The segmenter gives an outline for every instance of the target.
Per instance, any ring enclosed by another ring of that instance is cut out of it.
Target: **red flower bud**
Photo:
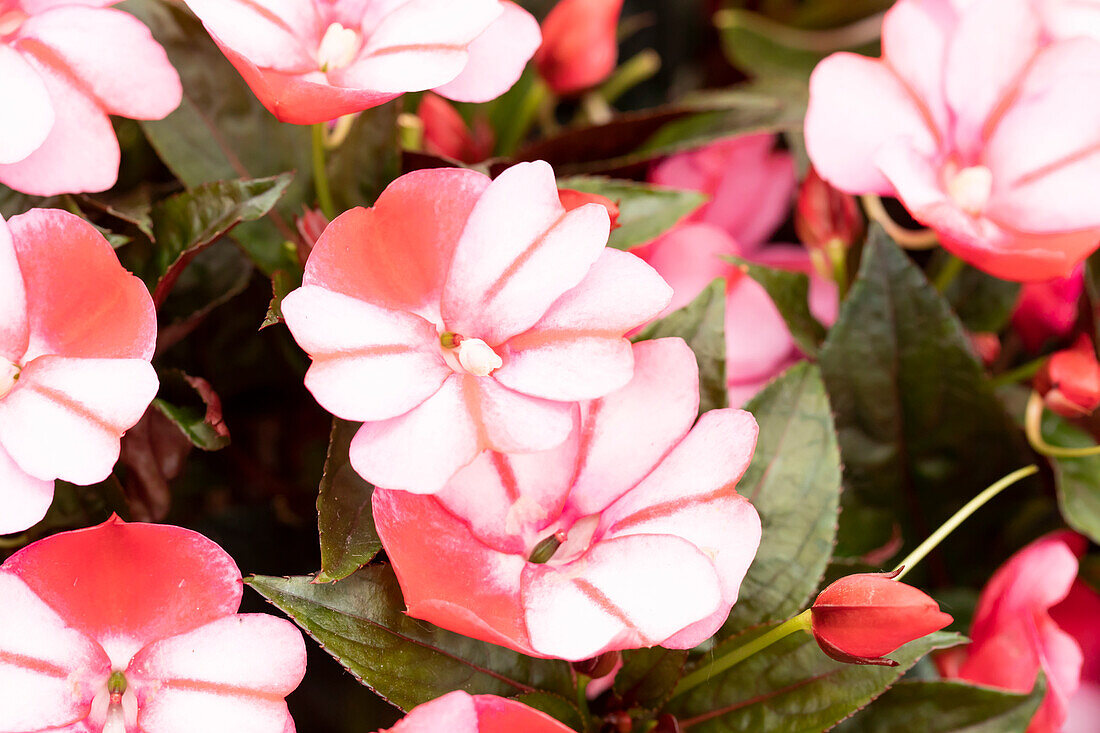
[[[1036,379],[1036,387],[1043,393],[1047,407],[1058,414],[1068,418],[1075,418],[1090,414],[1100,406],[1100,366],[1093,345],[1087,336],[1082,335],[1073,348],[1054,353]]]
[[[604,206],[607,210],[610,218],[612,231],[622,226],[619,222],[620,210],[617,203],[608,198],[598,194],[586,193],[568,189],[559,189],[559,198],[561,203],[568,212],[587,204],[595,203]]]
[[[838,249],[845,251],[862,236],[864,223],[855,198],[836,189],[821,178],[811,166],[800,187],[795,215],[796,232],[803,243],[811,248],[822,249]]]
[[[812,632],[821,649],[832,658],[845,663],[896,666],[897,662],[883,657],[909,642],[946,627],[954,619],[940,610],[937,603],[922,591],[895,580],[897,573],[881,574],[866,573],[847,576],[831,584],[819,595],[812,608]]]
[[[318,209],[303,208],[303,214],[296,219],[296,227],[301,239],[301,245],[298,252],[299,258],[303,265],[319,239],[330,223],[326,216]]]
[[[617,28],[624,0],[561,0],[547,16],[542,25],[543,43],[534,56],[540,74],[555,93],[565,95],[580,92],[604,81],[614,70],[618,56]]]
[[[476,163],[484,160],[491,156],[495,142],[495,134],[486,119],[478,118],[471,129],[456,109],[441,97],[429,92],[423,96],[417,113],[423,123],[424,149],[431,154],[446,157],[466,163]]]
[[[974,351],[987,367],[994,363],[1000,355],[1002,347],[1000,339],[998,335],[994,333],[985,332],[969,333],[969,340]]]

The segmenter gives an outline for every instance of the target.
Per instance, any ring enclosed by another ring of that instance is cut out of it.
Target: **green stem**
[[[1049,356],[1044,356],[1029,362],[1013,369],[992,377],[990,382],[995,389],[1005,385],[1014,384],[1028,380],[1035,376],[1049,360]]]
[[[332,196],[326,167],[325,142],[325,123],[317,123],[312,126],[312,159],[315,188],[322,213],[331,221],[336,217],[336,209]]]
[[[1025,432],[1032,448],[1038,453],[1047,457],[1060,458],[1081,458],[1100,455],[1100,445],[1083,448],[1064,448],[1049,444],[1042,436],[1042,421],[1045,405],[1042,397],[1037,391],[1033,391],[1027,405],[1025,415]]]
[[[672,698],[678,697],[777,642],[798,631],[811,631],[811,611],[807,610],[797,616],[786,621],[767,632],[744,644],[733,649],[682,678],[675,689]]]
[[[498,139],[497,153],[506,157],[514,153],[527,136],[543,108],[548,104],[552,107],[556,105],[553,93],[541,78],[535,77],[524,94],[512,119],[511,123],[502,130]]]
[[[591,714],[589,707],[587,696],[587,687],[591,678],[583,674],[576,674],[576,697],[577,707],[582,717],[586,731],[590,728]]]
[[[944,293],[965,269],[966,263],[961,259],[952,255],[948,255],[948,259],[937,274],[934,280],[934,286],[940,293]]]
[[[623,95],[631,89],[648,80],[659,72],[662,64],[660,55],[652,49],[646,49],[637,54],[617,68],[613,74],[598,88],[598,93],[609,105],[614,103]]]
[[[960,525],[980,508],[1004,490],[1019,481],[1038,472],[1038,466],[1032,465],[1020,469],[1004,477],[980,493],[957,512],[919,546],[899,563],[895,570],[898,574],[895,579],[899,580],[903,577]]]

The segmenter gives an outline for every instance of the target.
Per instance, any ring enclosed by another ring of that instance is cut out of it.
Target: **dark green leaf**
[[[309,578],[252,577],[248,583],[293,619],[366,686],[399,707],[406,710],[457,689],[476,694],[509,696],[541,690],[567,695],[572,693],[569,665],[562,661],[533,659],[507,649],[461,636],[408,617],[396,578],[388,566],[370,566],[335,584],[316,584]]]
[[[739,258],[729,258],[740,266],[742,270],[766,290],[786,323],[798,347],[808,356],[815,357],[826,336],[826,330],[811,312],[809,304],[810,277],[803,273],[775,269],[751,263]]]
[[[199,251],[182,272],[159,312],[160,332],[158,339],[158,348],[162,351],[188,334],[208,315],[216,308],[228,302],[245,290],[250,281],[254,270],[251,262],[231,240],[222,239]]]
[[[277,270],[271,275],[272,285],[272,298],[265,318],[261,325],[260,330],[284,321],[281,306],[284,298],[301,284],[301,277],[293,275],[285,270]]]
[[[628,250],[652,241],[667,231],[706,203],[708,197],[700,192],[673,189],[629,181],[595,177],[578,176],[559,180],[559,187],[604,196],[618,204],[620,211],[619,228],[612,232],[609,245],[618,249]]]
[[[713,282],[689,305],[648,326],[633,340],[640,341],[668,337],[679,337],[684,339],[692,349],[699,364],[700,376],[700,412],[723,407],[728,404],[725,365],[725,281],[720,279]]]
[[[944,295],[967,330],[974,333],[989,332],[996,333],[1001,331],[1007,326],[1019,296],[1020,284],[998,279],[968,265],[946,288]],[[941,263],[947,256],[936,256]],[[937,263],[932,266],[938,269]]]
[[[397,137],[397,119],[400,103],[394,102],[362,112],[355,119],[347,137],[338,148],[328,154],[327,169],[334,200],[339,212],[355,207],[371,205],[388,184],[401,174],[401,165]]]
[[[613,689],[623,699],[625,708],[637,707],[651,709],[658,709],[666,702],[681,677],[688,653],[682,650],[671,650],[660,647],[654,647],[646,649],[623,651],[623,666],[615,678]]]
[[[177,426],[184,435],[198,448],[208,451],[220,450],[230,444],[230,434],[224,421],[220,399],[210,384],[205,380],[176,371],[165,375],[162,379],[162,388],[166,389],[171,384],[185,385],[185,389],[191,392],[191,401],[196,404],[180,406],[169,402],[162,398],[158,398],[153,401],[153,406]]]
[[[519,695],[514,699],[532,708],[543,712],[560,721],[574,730],[585,730],[584,720],[576,705],[560,695],[546,692],[532,692]]]
[[[322,569],[316,578],[316,582],[331,582],[345,578],[373,559],[383,549],[373,523],[372,504],[373,487],[358,475],[350,464],[349,447],[359,425],[335,417],[317,503]]]
[[[1072,528],[1090,537],[1093,541],[1100,542],[1100,454],[1081,458],[1056,458],[1050,460],[1054,471],[1059,504],[1063,517]],[[1097,445],[1096,441],[1086,433],[1048,410],[1043,416],[1043,435],[1049,444],[1067,448],[1085,448]]]
[[[795,366],[753,398],[745,408],[755,416],[761,429],[752,463],[738,485],[738,491],[752,501],[763,521],[762,543],[741,588],[740,597],[721,633],[728,635],[762,623],[786,619],[802,609],[816,589],[830,559],[835,541],[841,488],[840,457],[829,404],[818,368],[805,362]]]

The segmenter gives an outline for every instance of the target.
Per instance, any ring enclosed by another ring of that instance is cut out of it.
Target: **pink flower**
[[[670,302],[671,290],[649,266],[632,255],[606,247],[610,225],[605,207],[590,203],[567,213],[561,205],[551,166],[540,162],[512,166],[494,181],[473,171],[452,169],[421,170],[395,180],[371,209],[354,209],[334,220],[315,247],[306,266],[304,286],[283,300],[283,314],[297,342],[314,358],[305,383],[323,407],[345,419],[365,422],[351,445],[351,463],[364,478],[382,487],[432,493],[485,449],[509,453],[545,450],[561,444],[572,431],[576,401],[598,398],[627,384],[633,372],[633,355],[624,334],[659,313]]]
[[[417,113],[424,127],[424,148],[429,153],[442,156],[466,163],[476,163],[489,158],[492,154],[495,142],[495,132],[485,117],[477,117],[472,126],[468,126],[457,110],[444,99],[432,93],[425,93],[421,101]]]
[[[1100,0],[1035,0],[1045,31],[1050,37],[1061,40],[1082,37],[1089,37],[1100,39]]]
[[[182,93],[179,77],[148,29],[130,14],[101,6],[112,4],[103,0],[0,0],[0,155],[0,184],[34,195],[50,196],[65,193],[106,191],[116,183],[121,152],[108,114],[140,119],[162,119],[180,104]]]
[[[516,4],[503,0],[249,0],[185,0],[266,108],[282,121],[297,124],[315,124],[380,105],[408,92],[432,89],[455,101],[482,102],[498,97],[516,82],[541,41],[537,20]]]
[[[140,419],[158,390],[158,378],[150,364],[156,339],[156,318],[150,294],[141,281],[124,271],[109,243],[89,223],[64,211],[37,209],[0,224],[0,534],[21,531],[41,519],[52,501],[54,479],[58,478],[78,484],[93,484],[107,478],[120,454],[120,436]]]
[[[1069,277],[1042,282],[1028,283],[1023,286],[1012,319],[1012,325],[1023,341],[1026,348],[1031,352],[1039,351],[1048,340],[1064,338],[1072,332],[1078,319],[1078,303],[1084,291],[1084,267],[1080,264]]]
[[[657,645],[689,649],[711,636],[727,618],[760,541],[760,520],[753,506],[735,490],[737,482],[750,463],[758,426],[750,414],[732,409],[710,410],[694,425],[698,408],[698,370],[694,355],[681,339],[663,339],[635,344],[636,369],[631,384],[606,397],[582,404],[569,440],[555,450],[523,455],[484,454],[454,477],[440,494],[429,496],[376,489],[372,503],[378,531],[399,580],[409,614],[455,632],[537,656],[583,661],[609,651]]]
[[[1096,719],[1084,717],[1088,705],[1095,711],[1100,688],[1100,633],[1096,624],[1100,614],[1100,596],[1078,579],[1078,557],[1084,553],[1087,542],[1080,536],[1067,531],[1050,534],[1023,548],[995,573],[982,593],[970,635],[972,641],[961,660],[953,660],[944,671],[950,677],[1018,692],[1029,692],[1041,667],[1047,677],[1048,694],[1028,729],[1030,733],[1055,733],[1061,730],[1082,732],[1095,730]],[[1080,726],[1062,725],[1076,714]]]
[[[1100,43],[1086,39],[1046,44],[1032,0],[975,0],[965,3],[942,0],[900,0],[887,14],[883,31],[884,58],[877,60],[842,52],[829,57],[814,71],[806,129],[807,151],[821,175],[843,191],[898,196],[915,219],[936,230],[942,245],[975,266],[1006,279],[1031,282],[1065,276],[1100,244],[1100,210],[1094,193],[1100,182],[1100,102],[1100,54]]]
[[[296,687],[304,675],[306,654],[302,636],[290,622],[263,614],[236,615],[242,596],[241,574],[231,558],[216,544],[196,533],[174,526],[126,523],[114,518],[99,526],[52,536],[26,547],[0,566],[0,673],[4,691],[0,728],[9,731],[64,731],[68,733],[209,731],[213,732],[294,733],[284,697]]]
[[[559,0],[542,23],[543,41],[534,58],[540,74],[555,93],[565,95],[583,91],[605,81],[614,70],[618,59],[618,44],[617,31],[624,0]]]
[[[571,729],[546,714],[528,707],[517,701],[490,695],[472,696],[462,691],[454,691],[415,708],[393,728],[388,729],[389,733],[504,733],[570,733]]]
[[[733,255],[773,267],[811,274],[811,307],[817,318],[830,325],[837,316],[837,291],[832,281],[816,276],[808,250],[790,245],[763,246],[766,239],[788,214],[796,183],[791,155],[773,151],[774,138],[766,134],[727,140],[690,153],[673,156],[654,169],[652,180],[660,185],[702,191],[713,198],[689,220],[652,243],[632,251],[654,267],[675,290],[669,311],[689,304],[713,280],[720,277],[727,279],[726,342],[729,398],[732,405],[742,405],[773,378],[803,357],[767,291],[724,258]]]

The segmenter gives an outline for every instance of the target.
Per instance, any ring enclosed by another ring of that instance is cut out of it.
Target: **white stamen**
[[[0,399],[7,395],[14,387],[19,376],[20,372],[19,366],[0,358]]]
[[[457,348],[457,352],[460,365],[471,375],[481,377],[487,376],[496,369],[502,366],[503,361],[486,342],[480,339],[463,339]]]
[[[361,38],[359,33],[353,29],[346,28],[339,23],[333,23],[327,29],[320,44],[317,57],[322,71],[327,71],[344,68],[353,62],[361,48]]]
[[[958,206],[968,213],[974,215],[979,215],[984,209],[988,202],[992,192],[993,182],[993,175],[989,168],[982,166],[975,166],[962,169],[952,176],[947,184],[948,193]]]

